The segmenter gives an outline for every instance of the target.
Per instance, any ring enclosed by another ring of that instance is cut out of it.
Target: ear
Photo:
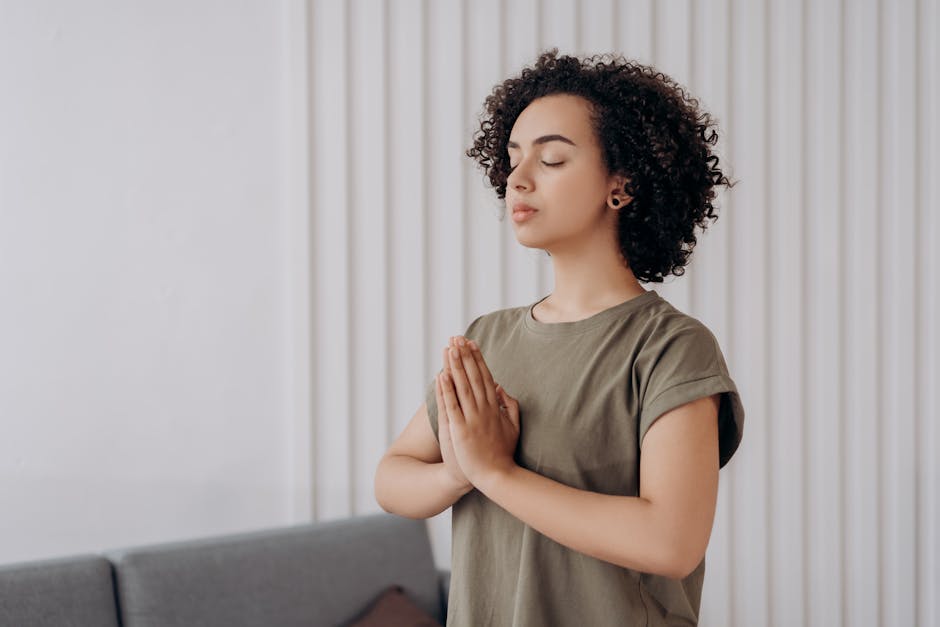
[[[626,191],[626,186],[629,181],[627,177],[620,175],[613,175],[611,179],[608,193],[623,197],[624,196],[630,198]]]
[[[605,204],[607,208],[611,208],[615,213],[631,204],[633,199],[626,191],[626,183],[627,179],[621,176],[613,177],[613,182],[605,200]]]

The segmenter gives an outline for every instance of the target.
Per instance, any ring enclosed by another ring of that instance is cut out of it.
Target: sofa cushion
[[[348,627],[443,627],[439,621],[421,608],[410,599],[400,586],[395,585],[386,589],[364,615],[352,623]]]
[[[79,555],[77,556],[19,563],[0,566],[0,625],[43,627],[55,627],[67,625],[74,627],[118,627],[111,564],[100,555]]]
[[[114,563],[121,617],[124,627],[252,627],[260,625],[311,627],[348,623],[372,603],[387,587],[397,584],[425,611],[442,621],[439,581],[433,558],[425,520],[413,520],[385,513],[239,534],[111,551],[107,555]]]

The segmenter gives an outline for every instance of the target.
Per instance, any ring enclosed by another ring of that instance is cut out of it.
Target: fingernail
[[[459,354],[457,349],[452,347],[450,350],[450,353],[452,357],[457,357]]]
[[[458,345],[463,346],[465,345],[465,341],[463,337],[458,337],[457,340]]]

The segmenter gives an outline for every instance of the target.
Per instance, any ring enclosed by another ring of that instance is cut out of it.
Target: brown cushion
[[[352,623],[348,627],[443,627],[439,622],[406,596],[401,586],[395,585],[385,590],[374,603],[364,616]]]

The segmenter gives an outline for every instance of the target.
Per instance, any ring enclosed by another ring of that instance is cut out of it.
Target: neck
[[[595,243],[581,247],[577,250],[551,250],[554,274],[554,289],[547,299],[553,309],[561,313],[578,313],[598,311],[620,303],[646,292],[625,262],[616,245],[599,245]]]

